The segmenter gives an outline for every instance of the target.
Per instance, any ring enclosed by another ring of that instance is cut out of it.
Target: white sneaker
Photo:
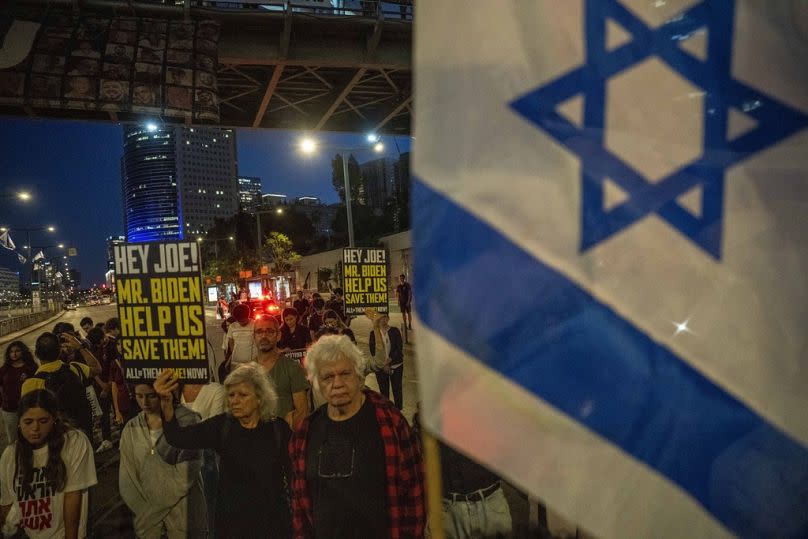
[[[107,440],[103,440],[96,450],[96,453],[101,453],[108,450],[113,449],[113,445],[111,441]]]

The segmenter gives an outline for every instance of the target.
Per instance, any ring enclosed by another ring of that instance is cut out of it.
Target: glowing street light
[[[156,123],[152,122],[148,122],[145,127],[148,132],[153,132],[157,131],[158,127]]]
[[[60,249],[63,249],[64,248],[64,244],[60,243],[56,246]]]
[[[276,213],[280,215],[281,214],[283,214],[283,209],[281,208],[277,208]]]
[[[317,143],[315,139],[308,137],[304,137],[301,141],[299,146],[302,153],[309,155],[313,154],[317,149]]]
[[[55,227],[53,226],[48,226],[47,229],[48,232],[55,232]]]
[[[31,200],[32,196],[29,192],[25,191],[10,191],[1,193],[0,194],[0,199],[16,199],[25,202]]]
[[[357,148],[336,148],[342,159],[347,222],[348,226],[348,235],[349,247],[354,247],[354,236],[350,188],[350,179],[348,169],[349,152],[369,149],[366,147],[359,147]],[[299,144],[299,148],[301,152],[307,155],[313,155],[318,147],[317,141],[310,137],[304,137]],[[373,144],[372,149],[376,154],[384,152],[385,148],[378,135],[374,133],[369,133],[366,138],[369,144]],[[260,240],[258,251],[260,260]],[[283,213],[279,208],[278,213]]]

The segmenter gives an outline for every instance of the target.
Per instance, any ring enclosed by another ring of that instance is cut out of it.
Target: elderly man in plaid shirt
[[[424,536],[426,521],[422,461],[418,442],[406,420],[395,406],[377,393],[362,389],[367,360],[347,336],[322,336],[308,352],[306,362],[310,380],[327,402],[302,423],[290,440],[293,525],[295,538],[420,538]]]

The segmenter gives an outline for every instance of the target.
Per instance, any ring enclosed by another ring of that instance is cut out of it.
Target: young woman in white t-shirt
[[[88,503],[86,490],[97,483],[93,451],[85,434],[64,424],[58,417],[56,396],[50,390],[34,390],[21,398],[19,412],[19,423],[16,442],[6,448],[0,460],[0,517],[3,523],[3,531],[13,533],[15,528],[21,528],[27,537],[34,539],[54,538],[82,539],[86,536]]]

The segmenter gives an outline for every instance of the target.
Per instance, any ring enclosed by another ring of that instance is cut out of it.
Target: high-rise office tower
[[[175,128],[162,128],[154,124],[124,126],[124,154],[122,160],[122,186],[124,217],[128,242],[138,242],[182,239],[183,235],[180,226],[176,171]]]
[[[203,234],[213,226],[216,218],[226,219],[238,212],[238,191],[235,134],[232,130],[215,128],[174,128],[148,123],[143,125],[125,127],[124,132],[124,155],[122,165],[122,179],[127,241],[134,242],[184,239]]]
[[[390,158],[378,158],[361,164],[362,181],[365,191],[367,205],[377,210],[383,210],[388,199],[394,195],[395,185],[395,171],[397,160]]]
[[[215,218],[228,219],[238,212],[239,194],[237,175],[237,166],[235,132],[229,129],[197,127],[195,128],[177,128],[177,171],[181,221],[186,239],[206,233],[214,225]]]
[[[261,193],[262,189],[261,178],[248,176],[238,176],[240,210],[252,213],[261,203]]]
[[[122,236],[110,236],[106,239],[107,253],[107,270],[114,270],[114,250],[115,246],[126,242],[126,236]]]

